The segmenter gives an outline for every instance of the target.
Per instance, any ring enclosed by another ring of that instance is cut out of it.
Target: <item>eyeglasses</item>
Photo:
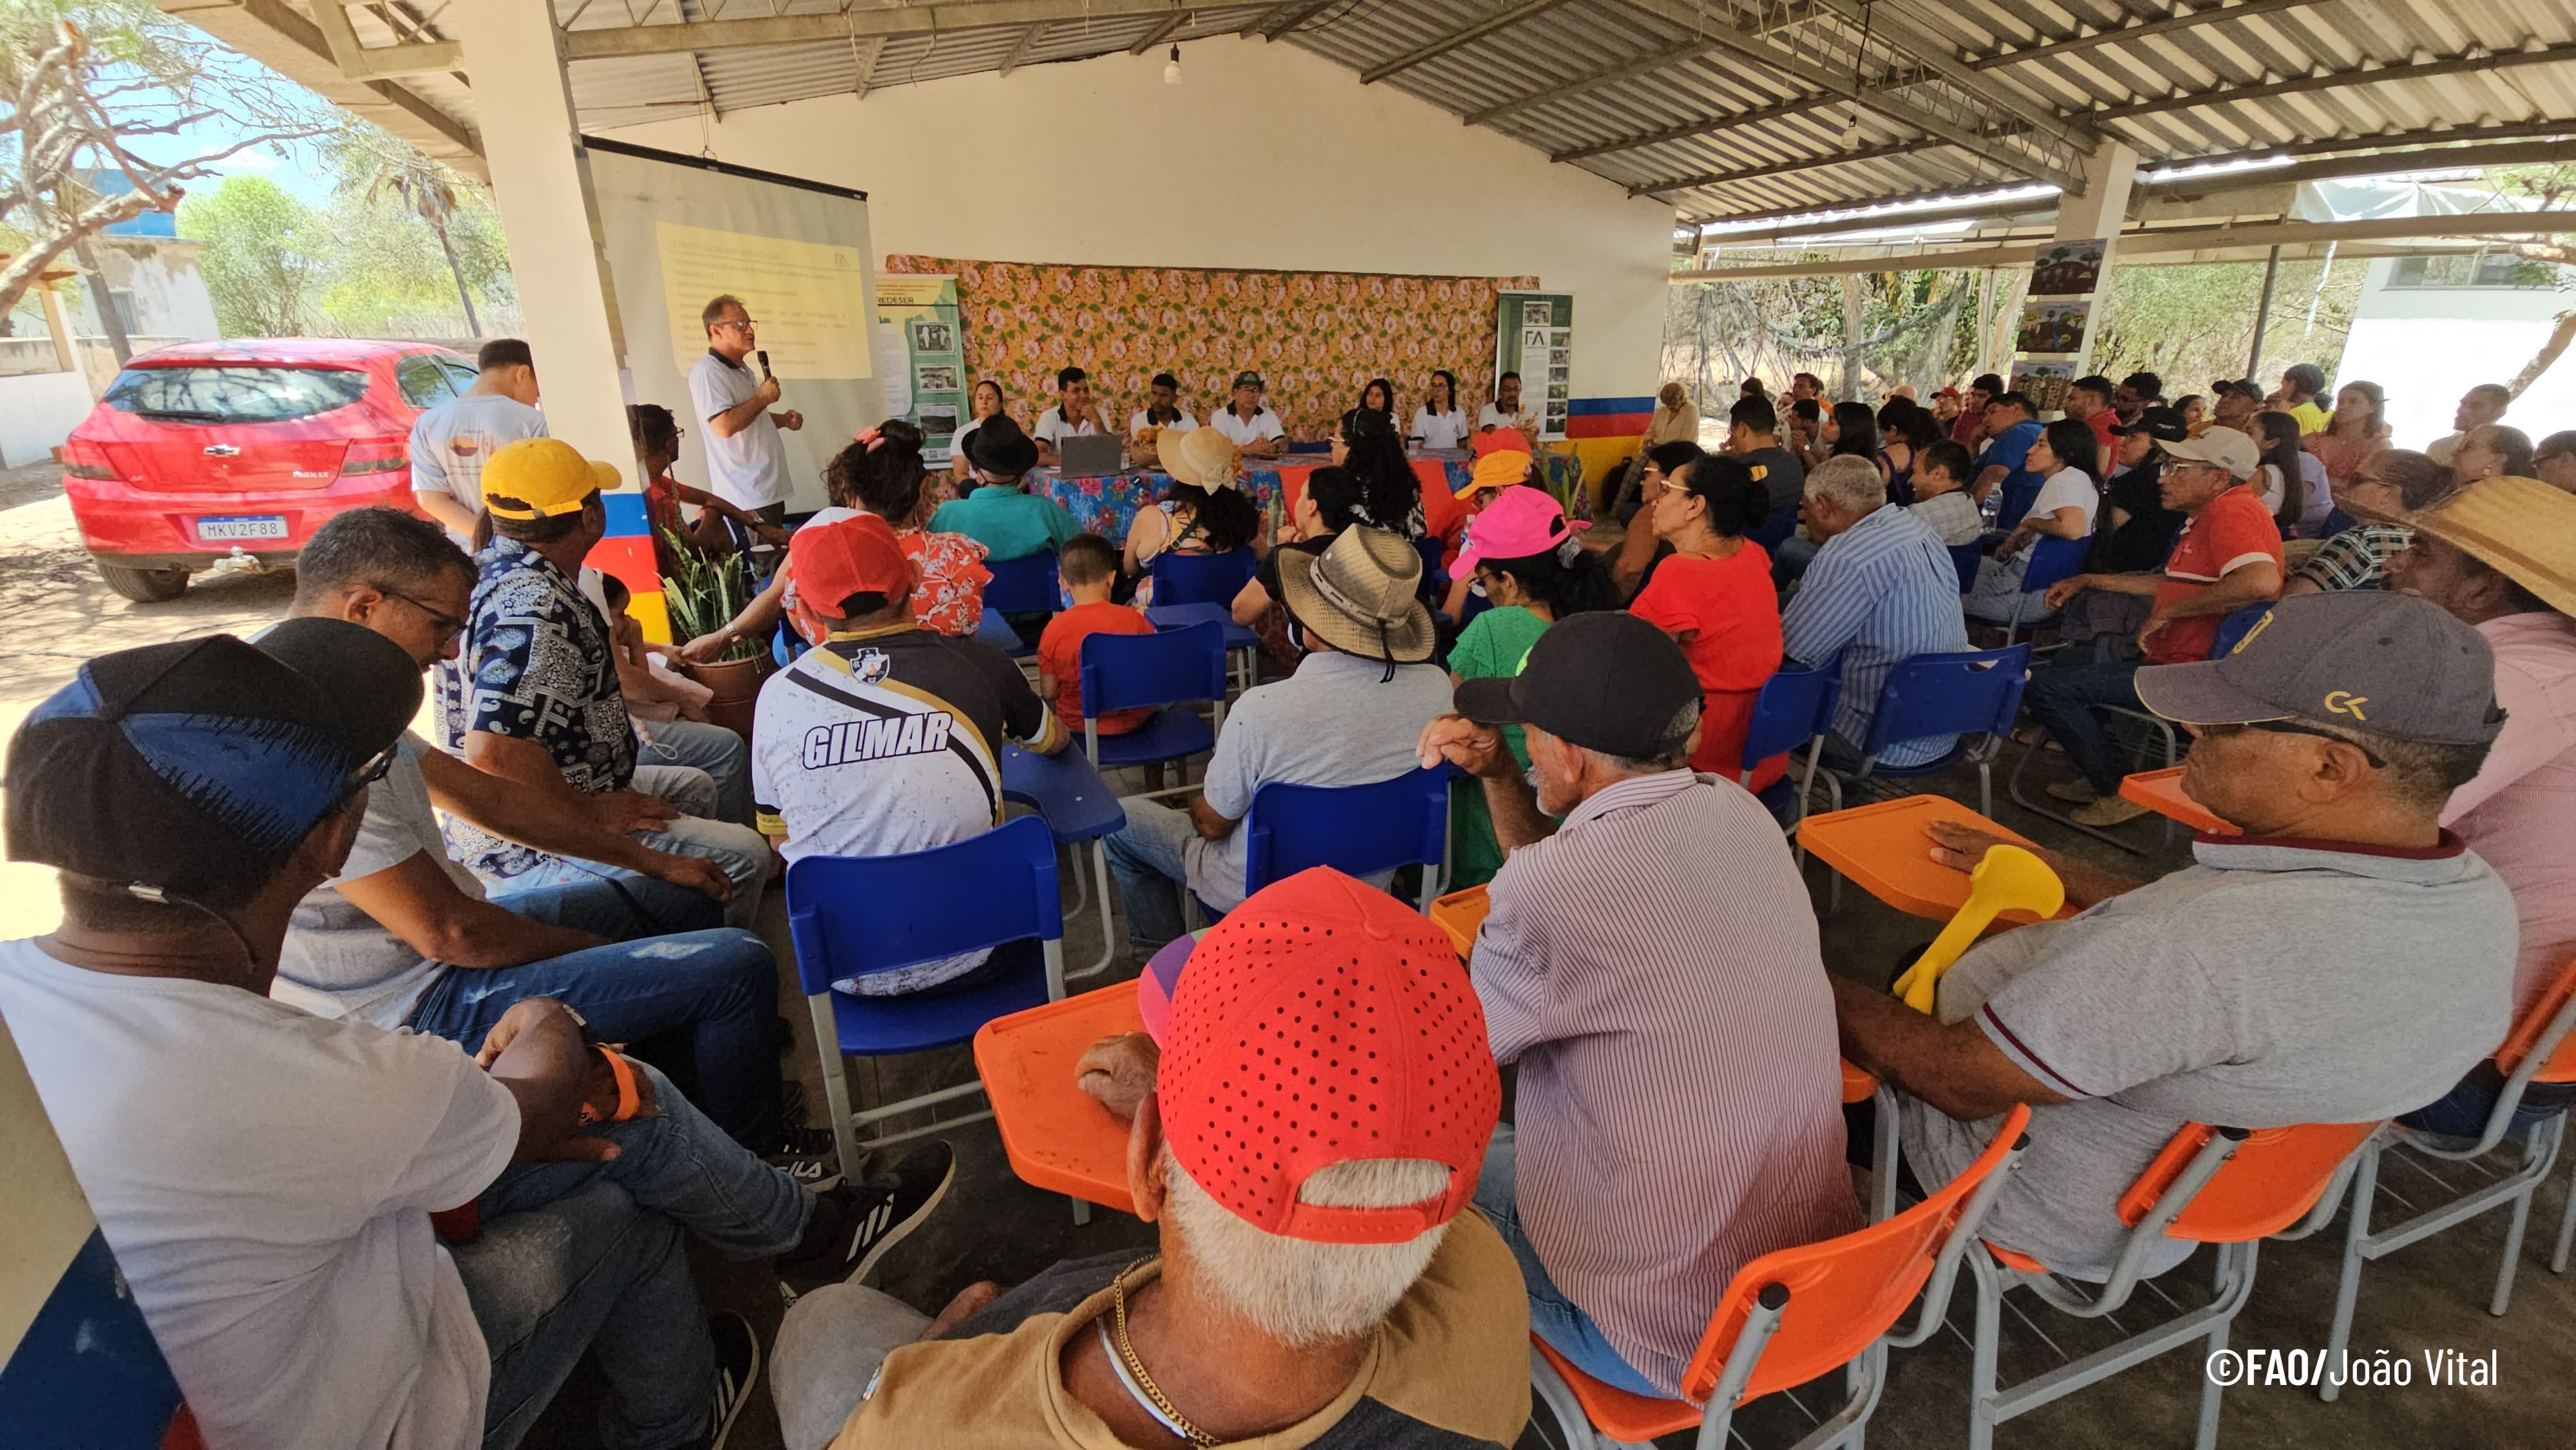
[[[468,626],[468,621],[448,614],[418,599],[379,584],[373,586],[382,594],[405,603],[427,616],[439,629],[438,642],[441,647],[464,632]]]
[[[2341,734],[2285,720],[2271,720],[2199,726],[2200,731],[2209,737],[2231,734],[2244,730],[2254,730],[2277,734],[2312,736],[2344,743],[2360,751],[2373,769],[2384,769],[2388,765],[2385,760],[2367,747]]]
[[[742,319],[720,321],[712,325],[716,328],[730,328],[744,330],[754,329],[757,325],[753,320],[746,317]]]
[[[335,810],[344,807],[358,795],[387,775],[400,752],[402,742],[398,739],[357,768],[345,778]]]

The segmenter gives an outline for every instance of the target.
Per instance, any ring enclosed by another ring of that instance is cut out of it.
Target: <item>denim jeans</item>
[[[1671,1396],[1626,1362],[1602,1335],[1590,1317],[1554,1286],[1519,1221],[1516,1202],[1516,1135],[1512,1125],[1499,1125],[1486,1153],[1473,1201],[1499,1231],[1520,1265],[1528,1291],[1532,1331],[1592,1378],[1635,1394],[1667,1399]]]
[[[2094,710],[2097,705],[2143,710],[2133,679],[2141,666],[2136,662],[2081,663],[2047,666],[2034,671],[2023,694],[2024,709],[2060,743],[2098,795],[2114,796],[2128,771]]]
[[[2397,1118],[2401,1125],[2436,1135],[2474,1141],[2483,1136],[2489,1118],[2500,1097],[2504,1080],[2491,1061],[2482,1061],[2442,1099]],[[2576,1100],[2576,1085],[2532,1083],[2527,1088],[2510,1121],[2506,1138],[2518,1138],[2539,1122],[2566,1111],[2571,1100]]]
[[[636,768],[630,788],[665,799],[681,813],[660,830],[637,833],[642,844],[667,853],[714,860],[732,882],[732,897],[723,907],[723,924],[747,930],[755,926],[772,854],[765,838],[749,826],[716,818],[722,792],[709,772],[693,766],[647,765]],[[664,915],[657,903],[681,903],[665,920],[664,930],[677,929],[677,915],[697,893],[665,884],[633,871],[584,860],[542,855],[528,870],[507,877],[483,877],[493,898],[504,905],[524,894],[586,881],[615,880],[657,916]],[[717,727],[716,732],[739,744],[739,738]]]
[[[747,741],[729,728],[706,723],[680,720],[667,722],[639,722],[639,769],[681,768],[703,771],[716,790],[708,818],[746,827],[754,825]]]
[[[1117,883],[1133,946],[1140,962],[1182,933],[1185,922],[1179,893],[1187,890],[1186,846],[1198,836],[1187,812],[1148,799],[1122,799],[1127,825],[1103,839],[1109,868]]]
[[[796,1245],[811,1213],[812,1197],[785,1175],[731,1142],[652,1067],[638,1066],[654,1082],[660,1116],[601,1129],[622,1151],[605,1163],[531,1163],[512,1167],[481,1195],[483,1233],[451,1251],[493,1360],[484,1450],[512,1450],[585,1354],[595,1356],[612,1389],[599,1432],[608,1450],[669,1450],[703,1433],[714,1373],[711,1343],[686,1264],[684,1230],[734,1257],[772,1256]]]
[[[775,1039],[776,967],[767,946],[750,932],[722,928],[606,945],[506,968],[446,968],[416,1003],[407,1026],[476,1049],[511,1004],[528,997],[556,997],[582,1014],[603,1041],[627,1043],[658,1061],[684,1061],[695,1098],[726,1133],[754,1152],[768,1152],[779,1144],[779,1073]]]

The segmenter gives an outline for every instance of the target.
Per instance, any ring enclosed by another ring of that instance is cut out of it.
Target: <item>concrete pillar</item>
[[[90,385],[79,355],[76,336],[58,284],[40,284],[38,288],[58,370],[82,374],[85,387],[95,399],[98,390]]]
[[[2117,258],[2119,236],[2128,218],[2128,207],[2138,165],[2138,154],[2125,143],[2108,139],[2083,163],[2087,188],[2082,196],[2061,196],[2053,238],[2060,241],[2106,239],[2101,275],[2105,283]],[[2092,370],[2093,340],[2098,327],[2102,292],[2098,287],[2095,296],[2096,315],[2088,320],[2078,376]]]
[[[625,418],[621,376],[625,347],[615,310],[609,269],[598,239],[598,223],[587,161],[578,148],[579,130],[551,6],[522,0],[456,0],[450,9],[472,86],[480,139],[487,159],[551,435],[569,441],[586,456],[615,463],[631,488],[639,481]]]

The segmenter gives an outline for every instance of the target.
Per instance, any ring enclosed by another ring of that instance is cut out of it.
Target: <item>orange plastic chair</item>
[[[1969,1259],[1978,1285],[1971,1394],[1971,1450],[1991,1450],[1995,1425],[2187,1343],[2205,1339],[2208,1354],[2225,1350],[2231,1321],[2251,1294],[2259,1242],[2306,1220],[2294,1237],[2313,1231],[2330,1215],[2348,1164],[2381,1123],[2297,1125],[2262,1130],[2186,1125],[2119,1199],[2117,1213],[2131,1232],[2108,1280],[2089,1296],[2027,1255],[1991,1244]],[[2042,1376],[2005,1388],[1996,1382],[2004,1294],[2019,1286],[2074,1318],[2105,1319],[2128,1304],[2150,1252],[2173,1238],[2217,1247],[2214,1300]],[[2196,1445],[2212,1450],[2216,1443],[2222,1386],[2205,1377]]]
[[[2362,1265],[2508,1203],[2512,1210],[2488,1311],[2497,1317],[2507,1313],[2533,1199],[2540,1184],[2551,1173],[2563,1145],[2568,1116],[2564,1107],[2529,1127],[2516,1168],[2457,1199],[2373,1232],[2371,1226],[2382,1156],[2393,1148],[2447,1162],[2470,1162],[2494,1152],[2513,1134],[2512,1121],[2530,1083],[2576,1083],[2576,964],[2571,962],[2521,1017],[2491,1060],[2505,1081],[2480,1137],[2468,1146],[2397,1124],[2363,1148],[2354,1176],[2354,1196],[2326,1354],[2336,1363],[2348,1347]],[[2576,1183],[2572,1186],[2552,1261],[2552,1271],[2564,1273],[2576,1231]],[[2338,1399],[2340,1385],[2321,1385],[2320,1398]]]
[[[973,1038],[974,1061],[1014,1173],[1030,1185],[1132,1214],[1125,1158],[1130,1129],[1075,1085],[1080,1055],[1103,1036],[1144,1030],[1135,985],[1123,982],[987,1021]]]
[[[2216,816],[2182,789],[2181,778],[2187,768],[2180,766],[2125,776],[2118,791],[2121,797],[2204,834],[2227,835],[2242,834],[2238,827]]]
[[[1797,1443],[1796,1450],[1858,1445],[1884,1384],[1886,1350],[1920,1344],[1943,1324],[1958,1262],[2027,1144],[2028,1107],[2016,1105],[1985,1152],[1956,1179],[1903,1213],[1834,1239],[1766,1254],[1743,1266],[1732,1279],[1684,1373],[1682,1400],[1635,1395],[1596,1381],[1533,1337],[1532,1384],[1573,1445],[1593,1450],[1610,1444],[1646,1441],[1696,1427],[1701,1450],[1726,1446],[1736,1405],[1846,1369],[1846,1404]],[[1893,1336],[1891,1330],[1919,1293],[1923,1307],[1913,1330]]]
[[[1482,923],[1490,911],[1488,886],[1481,885],[1436,897],[1427,915],[1449,935],[1462,961],[1472,955],[1473,945]]]
[[[1940,796],[1917,795],[1806,817],[1797,829],[1798,844],[1880,900],[1901,912],[1947,922],[1969,898],[1970,877],[1930,859],[1926,828],[1935,821],[1953,820],[1993,833],[2008,843],[2031,849],[2032,841],[1965,806]],[[2019,925],[2037,919],[2028,913],[2016,912],[2005,915],[1997,925]]]

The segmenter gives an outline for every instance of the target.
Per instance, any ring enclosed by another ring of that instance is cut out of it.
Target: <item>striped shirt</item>
[[[1958,588],[1958,572],[1939,536],[1905,509],[1889,503],[1826,542],[1815,556],[1782,620],[1786,656],[1803,665],[1821,665],[1840,654],[1842,690],[1833,728],[1851,747],[1864,748],[1883,682],[1896,664],[1911,656],[1969,650]],[[1956,735],[1937,735],[1888,746],[1879,758],[1890,766],[1919,765],[1940,757],[1954,747]]]
[[[1517,1062],[1517,1212],[1550,1280],[1585,1312],[1626,1362],[1672,1393],[1719,1297],[1739,1267],[1760,1254],[1850,1231],[1859,1221],[1846,1172],[1835,1020],[1814,919],[1789,848],[1766,810],[1732,782],[1676,770],[1618,780],[1577,805],[1554,836],[1515,851],[1497,876],[1470,966],[1498,1061]]]

